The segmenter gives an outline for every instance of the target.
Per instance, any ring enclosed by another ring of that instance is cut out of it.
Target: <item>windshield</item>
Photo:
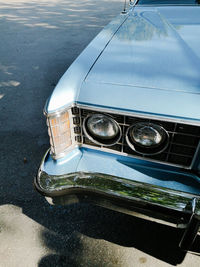
[[[200,0],[139,0],[138,5],[200,5]]]

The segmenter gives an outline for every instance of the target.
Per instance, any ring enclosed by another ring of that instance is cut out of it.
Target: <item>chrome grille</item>
[[[75,137],[76,141],[84,146],[88,147],[92,147],[103,150],[109,151],[112,153],[117,153],[124,154],[138,158],[164,163],[170,165],[174,165],[189,168],[193,160],[200,138],[200,127],[191,125],[178,123],[174,122],[168,122],[156,119],[142,118],[135,116],[124,115],[98,111],[82,108],[73,107],[72,110]],[[132,150],[128,145],[125,137],[128,127],[137,122],[149,122],[157,124],[161,126],[168,132],[169,136],[169,144],[167,148],[161,153],[156,155],[142,155]],[[118,122],[122,130],[122,136],[119,142],[113,146],[105,147],[103,145],[99,145],[95,144],[88,139],[84,134],[82,130],[82,125],[83,121],[87,116],[95,113],[104,114],[110,116]]]

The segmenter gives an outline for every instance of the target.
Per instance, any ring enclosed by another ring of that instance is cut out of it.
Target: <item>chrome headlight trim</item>
[[[167,147],[169,143],[169,135],[167,131],[161,126],[153,123],[146,122],[140,122],[132,125],[127,129],[126,135],[125,137],[128,144],[131,149],[136,152],[140,154],[149,156],[154,155],[156,155],[162,153]],[[146,125],[151,126],[154,128],[158,128],[159,126],[160,132],[161,130],[164,134],[164,138],[159,144],[148,147],[142,146],[142,145],[138,143],[133,141],[133,138],[130,137],[130,131],[138,124],[148,124]]]
[[[111,117],[107,115],[103,115],[104,116],[106,117],[116,125],[117,125],[119,131],[117,135],[117,136],[112,139],[103,139],[101,140],[100,136],[98,139],[98,137],[96,138],[92,136],[88,133],[87,126],[87,122],[90,117],[94,115],[102,115],[102,114],[95,113],[93,114],[88,116],[84,119],[83,124],[83,130],[85,135],[89,140],[98,145],[105,146],[107,147],[115,145],[117,143],[118,143],[122,136],[122,131],[120,125]],[[103,141],[108,141],[108,143],[105,142],[101,142]],[[109,142],[110,140],[110,144]]]
[[[98,107],[84,104],[77,103],[73,103],[70,105],[64,106],[57,110],[50,112],[47,111],[48,104],[44,109],[44,113],[47,117],[55,115],[71,109],[70,120],[72,139],[72,146],[63,153],[63,155],[56,156],[51,154],[54,159],[62,158],[68,153],[76,147],[83,147],[95,149],[101,151],[112,153],[119,155],[130,156],[128,157],[147,160],[147,161],[159,163],[171,166],[180,167],[187,169],[195,168],[196,171],[199,164],[199,158],[198,154],[200,149],[200,143],[192,145],[195,149],[195,152],[190,154],[180,154],[176,155],[175,152],[171,152],[172,147],[178,143],[176,142],[172,144],[173,134],[175,133],[175,129],[169,129],[164,127],[169,133],[169,138],[168,149],[164,148],[163,150],[158,153],[152,155],[148,154],[147,155],[138,153],[133,149],[129,145],[126,138],[127,128],[132,126],[124,120],[129,117],[144,121],[152,120],[155,124],[164,122],[164,123],[172,123],[176,125],[180,124],[193,127],[200,127],[200,121],[194,120],[189,120],[186,118],[179,118],[162,116],[157,114],[147,114],[141,113],[134,111],[133,112],[107,108],[102,107]],[[119,142],[107,147],[103,144],[99,143],[95,143],[84,134],[83,129],[83,122],[87,115],[83,115],[82,111],[89,110],[92,114],[97,113],[103,113],[114,119],[120,126],[122,134],[122,137]],[[119,121],[116,115],[122,116],[124,117],[122,121]],[[72,122],[79,116],[80,121],[77,123]],[[190,158],[191,156],[192,160],[189,164],[185,161]],[[173,155],[178,158],[179,162],[175,158],[171,159]],[[133,152],[125,151],[124,148],[126,148]],[[80,130],[78,133],[75,128],[79,128]],[[189,138],[189,133],[186,133],[186,137]],[[72,112],[76,108],[78,112]],[[197,139],[197,135],[195,134],[195,138]],[[181,142],[178,146],[182,146]],[[184,157],[183,161],[180,157]],[[181,134],[181,131],[176,135]],[[164,158],[166,155],[167,159]],[[160,153],[161,159],[159,156]]]

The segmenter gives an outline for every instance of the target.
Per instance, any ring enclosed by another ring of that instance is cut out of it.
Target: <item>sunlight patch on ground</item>
[[[10,70],[14,70],[16,68],[13,66],[7,66],[0,64],[0,71],[1,71],[8,75],[12,75],[12,72],[11,74]]]
[[[43,246],[40,237],[40,232],[45,229],[45,228],[30,218],[23,214],[22,208],[10,204],[5,205],[0,205],[0,240],[1,238],[0,247],[0,257],[1,259],[0,266],[12,267],[25,266],[37,266],[37,260],[53,251]]]
[[[16,87],[20,85],[20,82],[11,80],[11,81],[6,82],[2,82],[0,83],[0,87]]]
[[[100,5],[98,1],[94,0],[91,4],[91,0],[77,1],[72,2],[68,0],[42,0],[39,2],[35,0],[30,1],[24,0],[12,0],[8,1],[4,1],[0,6],[0,19],[6,20],[9,22],[15,22],[31,28],[36,27],[47,29],[56,29],[60,28],[56,23],[60,23],[60,19],[67,17],[71,19],[69,24],[78,26],[78,24],[83,22],[86,17],[91,22],[100,20],[94,16],[94,18],[90,17],[91,9],[94,9],[95,14],[101,11],[103,15],[111,2],[120,2],[123,0],[111,0],[107,1],[105,0],[101,0]],[[95,10],[97,5],[99,5],[98,12]],[[52,15],[55,18],[52,21]],[[98,27],[95,25],[91,27]],[[42,17],[42,22],[40,21]]]
[[[19,16],[7,14],[2,14],[1,16],[0,14],[0,18],[6,18],[7,20],[14,21],[18,21],[19,20]],[[29,20],[26,18],[20,18],[20,20],[25,21]]]
[[[45,28],[54,29],[59,28],[56,26],[50,25],[47,23],[42,23],[28,24],[25,23],[24,25],[30,27],[41,27]]]

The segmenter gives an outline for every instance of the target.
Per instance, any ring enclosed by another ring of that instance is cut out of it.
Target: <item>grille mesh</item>
[[[135,157],[142,158],[146,160],[156,161],[173,165],[177,165],[183,167],[189,168],[191,164],[195,154],[200,138],[200,127],[191,125],[184,124],[173,122],[166,122],[166,121],[141,118],[135,116],[131,116],[109,113],[108,113],[73,107],[72,111],[74,126],[75,137],[77,142],[81,143],[85,146],[90,146],[103,149],[110,150],[110,152],[117,152],[123,154],[128,154]],[[128,145],[125,137],[128,127],[138,122],[149,122],[154,123],[161,126],[168,132],[169,136],[169,144],[165,150],[161,153],[156,155],[142,155],[132,150]],[[119,142],[113,146],[105,147],[102,145],[98,145],[89,140],[84,134],[82,128],[83,120],[89,115],[98,113],[107,115],[111,117],[118,122],[122,130],[122,136]]]

